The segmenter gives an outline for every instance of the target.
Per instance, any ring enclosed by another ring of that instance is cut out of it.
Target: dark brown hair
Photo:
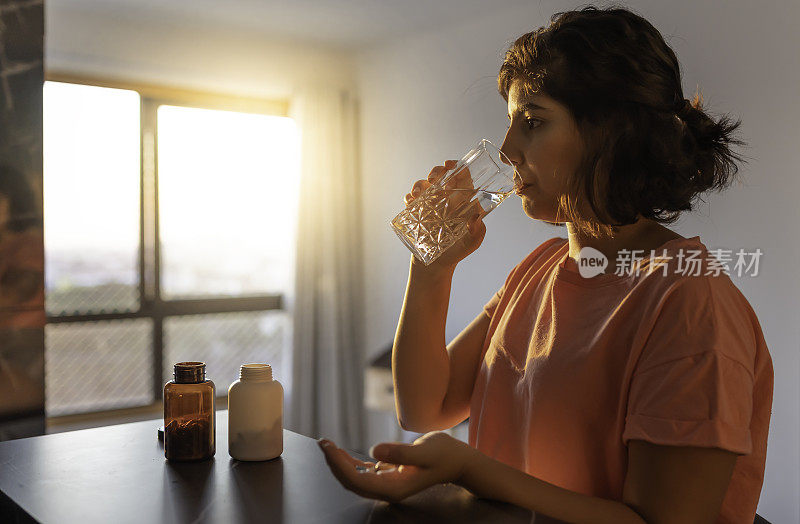
[[[577,124],[586,148],[586,155],[570,186],[571,192],[559,201],[559,214],[591,234],[611,233],[616,226],[634,223],[639,215],[663,223],[675,222],[683,210],[691,210],[698,195],[711,189],[721,190],[728,186],[739,170],[735,162],[743,159],[731,151],[730,144],[746,145],[732,136],[742,122],[724,116],[714,120],[703,108],[703,97],[698,91],[690,101],[683,98],[679,60],[657,29],[645,19],[623,7],[613,6],[601,9],[590,5],[577,10],[555,13],[548,25],[519,37],[507,51],[498,78],[498,89],[506,102],[512,82],[520,81],[527,92],[542,92],[567,107]],[[588,216],[583,202],[589,205],[595,216]]]

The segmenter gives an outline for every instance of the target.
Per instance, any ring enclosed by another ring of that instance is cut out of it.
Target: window
[[[272,364],[288,391],[290,323],[283,304],[292,291],[299,168],[299,132],[281,104],[144,88],[129,89],[50,81],[44,87],[44,195],[46,276],[46,409],[49,416],[149,405],[160,401],[163,384],[171,378],[172,363],[183,360],[202,360],[221,397],[238,375],[239,364],[256,361]]]

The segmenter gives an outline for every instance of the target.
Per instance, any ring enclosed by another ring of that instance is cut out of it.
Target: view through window
[[[44,90],[44,196],[46,275],[46,410],[50,416],[152,404],[160,400],[163,383],[171,379],[173,363],[184,360],[203,360],[220,396],[237,377],[240,363],[269,362],[288,390],[290,323],[283,305],[292,291],[299,163],[299,133],[293,121],[283,115],[247,113],[195,107],[125,89],[47,81]]]

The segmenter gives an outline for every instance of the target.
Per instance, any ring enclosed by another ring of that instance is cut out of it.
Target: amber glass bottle
[[[201,362],[181,362],[174,365],[174,379],[164,385],[164,439],[165,455],[168,460],[183,461],[201,460],[213,457],[215,453],[215,412],[214,408],[215,392],[214,382],[205,378],[205,364]]]

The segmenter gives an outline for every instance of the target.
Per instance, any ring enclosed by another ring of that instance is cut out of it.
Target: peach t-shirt
[[[740,454],[717,523],[753,523],[763,479],[773,388],[773,366],[757,317],[745,298],[725,273],[705,275],[713,268],[705,261],[700,268],[688,266],[678,253],[688,257],[693,250],[702,261],[711,256],[697,237],[669,241],[656,250],[657,259],[644,258],[638,275],[603,274],[584,279],[568,254],[568,240],[556,237],[543,243],[510,272],[503,286],[483,308],[491,319],[471,400],[468,443],[487,455],[545,481],[576,492],[621,501],[626,471],[628,440],[638,439],[657,444],[722,448]]]

